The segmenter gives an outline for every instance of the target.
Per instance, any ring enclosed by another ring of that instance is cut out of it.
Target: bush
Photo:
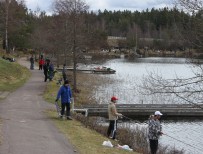
[[[117,131],[118,132],[117,137],[117,138],[123,145],[127,145],[135,151],[144,154],[148,154],[150,153],[148,139],[147,134],[148,129],[146,127],[137,125],[135,128],[132,128],[132,124],[126,123],[120,125]],[[97,117],[85,117],[84,115],[80,114],[74,114],[74,118],[78,120],[82,123],[88,128],[96,130],[96,131],[105,136],[108,136],[106,135],[107,131],[107,126],[106,126],[101,122],[103,118]],[[184,154],[184,150],[177,150],[177,149],[166,146],[159,145],[159,149],[157,153],[158,154]]]

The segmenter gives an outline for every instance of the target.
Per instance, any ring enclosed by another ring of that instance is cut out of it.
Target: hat
[[[70,81],[66,80],[64,81],[64,85],[67,84],[69,84],[69,82]]]
[[[118,98],[114,96],[111,98],[111,101],[118,100]]]
[[[156,111],[154,115],[161,115],[159,116],[163,115],[160,111]]]

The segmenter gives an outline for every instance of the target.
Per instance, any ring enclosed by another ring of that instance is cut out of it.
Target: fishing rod
[[[164,134],[162,135],[168,136],[168,137],[180,142],[191,147],[195,148],[197,150],[201,151],[202,153],[203,149],[203,148],[200,148],[198,147],[187,143],[175,138],[166,134]]]
[[[179,142],[189,146],[202,152],[203,150],[203,148],[200,148],[196,146],[190,144],[182,141],[171,136],[167,134],[163,133],[163,135],[168,136],[168,137],[173,139]],[[123,117],[130,120],[131,121],[136,121],[136,123],[142,124],[142,123],[138,121],[123,115],[122,114]],[[145,121],[143,123],[149,124]]]
[[[123,115],[121,116],[127,119],[136,123],[142,124],[141,122],[133,119]],[[146,122],[146,119],[143,123],[149,124]]]

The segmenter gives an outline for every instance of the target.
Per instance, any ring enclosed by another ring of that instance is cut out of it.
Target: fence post
[[[72,101],[72,111],[74,114],[74,98],[72,96],[71,100],[72,98],[71,103]]]

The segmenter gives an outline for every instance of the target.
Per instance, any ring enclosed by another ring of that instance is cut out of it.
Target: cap
[[[154,115],[163,115],[160,111],[156,111]]]
[[[111,98],[111,101],[118,100],[118,98],[114,96]]]
[[[67,80],[65,80],[64,84],[69,84],[69,81]]]

